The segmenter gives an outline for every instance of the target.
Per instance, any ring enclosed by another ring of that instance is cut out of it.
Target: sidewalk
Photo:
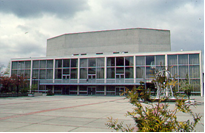
[[[114,97],[104,96],[41,96],[37,97],[29,97],[7,98],[0,98],[0,131],[3,132],[66,132],[110,132],[114,130],[108,128],[105,124],[107,121],[107,117],[118,118],[119,121],[124,121],[124,124],[130,124],[134,126],[134,122],[132,118],[124,116],[126,112],[132,110],[132,106],[126,98],[124,101],[124,97],[112,96]],[[201,104],[192,110],[195,112],[201,113],[202,118],[196,129],[198,131],[204,131],[204,104]],[[189,118],[187,115],[179,114],[179,119],[183,120]],[[203,97],[190,97],[197,99],[195,100],[204,103]]]

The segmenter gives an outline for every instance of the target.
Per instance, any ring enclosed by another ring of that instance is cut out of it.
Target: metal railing
[[[130,78],[128,79],[54,79],[56,80],[50,79],[40,80],[40,84],[51,84],[55,83],[59,84],[63,83],[61,84],[116,84],[114,83],[119,84],[123,84],[121,83],[130,84],[138,83],[142,82],[140,81],[145,82],[145,79],[138,79]]]

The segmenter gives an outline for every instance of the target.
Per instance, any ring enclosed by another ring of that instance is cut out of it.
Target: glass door
[[[93,86],[89,87],[88,85],[87,90],[87,94],[90,95],[95,95],[96,91],[96,87],[91,87]]]
[[[70,75],[67,75],[63,74],[62,77],[63,75],[63,79],[70,79]]]
[[[65,95],[69,95],[69,86],[64,86],[62,89],[62,94]]]
[[[125,87],[115,87],[116,95],[120,95],[125,91]]]
[[[90,83],[95,83],[96,75],[97,74],[88,74],[88,79],[86,80]]]
[[[119,83],[124,83],[124,74],[116,74],[116,82]]]

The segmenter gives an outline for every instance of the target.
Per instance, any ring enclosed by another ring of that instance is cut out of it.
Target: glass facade
[[[163,69],[165,66],[165,55],[154,55],[152,56],[136,56],[136,78],[143,79],[150,79],[154,78],[155,72],[156,72]]]
[[[53,79],[53,60],[34,60],[33,63],[32,78],[37,79]]]
[[[189,82],[189,84],[193,85],[194,91],[194,92],[199,93],[200,91],[200,67],[199,54],[180,54],[176,55],[168,55],[168,69],[171,73],[177,79],[179,83],[183,81],[184,80],[188,80]],[[180,86],[178,85],[177,87],[179,92],[183,90],[180,90]]]
[[[77,59],[56,59],[55,62],[55,79],[77,79],[78,61]]]
[[[15,75],[22,76],[27,77],[25,78],[30,79],[31,64],[31,61],[14,61],[13,63],[12,61],[11,74],[11,75]]]
[[[132,86],[139,85],[139,81],[149,81],[154,78],[156,72],[163,69],[167,68],[171,73],[179,82],[184,80],[188,78],[190,84],[193,84],[194,88],[194,92],[199,93],[200,91],[200,62],[199,53],[193,54],[181,53],[179,54],[141,55],[125,55],[115,54],[111,56],[99,57],[88,57],[88,58],[81,56],[77,58],[48,59],[38,60],[12,61],[11,71],[11,75],[15,74],[24,76],[30,78],[30,74],[32,74],[32,80],[36,80],[40,86],[46,86],[42,88],[54,86],[55,94],[91,95],[119,95],[121,90],[127,85]],[[178,85],[177,87],[178,91],[180,91]],[[120,86],[117,89],[116,86]]]
[[[80,59],[80,79],[94,80],[97,79],[104,79],[104,58],[84,58],[86,59],[82,58],[84,59]]]
[[[133,72],[134,68],[133,70],[134,65],[133,60],[133,56],[129,56],[127,57],[108,57],[107,60],[107,78],[110,79],[119,79],[134,78]]]

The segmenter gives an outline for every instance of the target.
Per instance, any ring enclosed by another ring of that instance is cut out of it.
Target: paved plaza
[[[119,121],[124,121],[124,124],[129,124],[134,125],[135,123],[131,117],[126,117],[125,114],[128,111],[132,111],[133,106],[124,97],[116,96],[54,96],[41,96],[37,97],[28,97],[6,98],[0,98],[0,132],[110,132],[114,130],[108,128],[105,124],[107,121],[107,117],[118,118]],[[192,107],[194,112],[202,114],[201,120],[197,126],[196,131],[204,132],[204,101],[203,97],[190,97],[195,99],[200,104],[195,107],[197,108]],[[177,114],[179,119],[182,120],[192,119],[192,117],[186,114],[181,113]],[[170,108],[174,107],[174,103],[170,103]]]

